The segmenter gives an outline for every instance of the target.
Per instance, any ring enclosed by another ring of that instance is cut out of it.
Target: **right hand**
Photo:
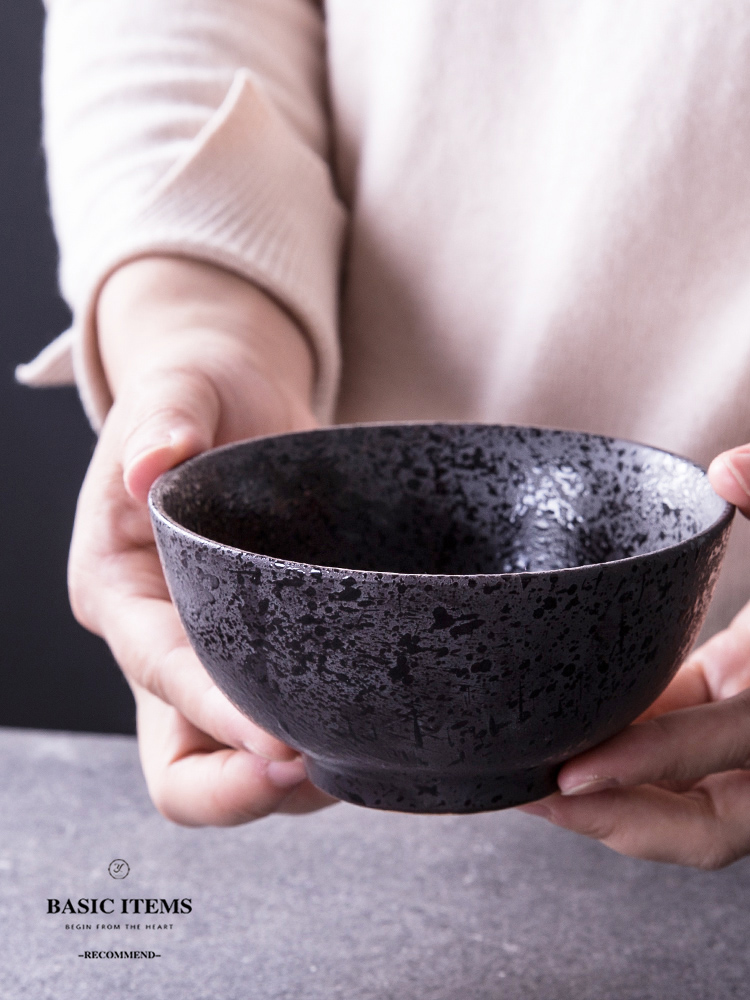
[[[188,825],[227,825],[241,823],[277,811],[306,812],[335,801],[307,782],[300,756],[242,715],[216,687],[191,649],[168,594],[160,566],[146,506],[147,491],[160,473],[210,447],[254,436],[314,427],[310,403],[314,366],[309,345],[293,320],[267,295],[243,279],[211,265],[183,258],[144,258],[120,268],[105,285],[98,304],[99,347],[113,399],[79,497],[69,563],[70,601],[79,623],[106,639],[135,696],[140,756],[147,785],[155,805],[168,819]]]

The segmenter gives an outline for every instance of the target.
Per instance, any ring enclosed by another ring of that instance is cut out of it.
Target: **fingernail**
[[[588,794],[618,787],[619,782],[611,778],[600,778],[589,780],[567,788],[560,787],[561,794],[565,796],[571,796]]]
[[[174,465],[188,454],[182,454],[179,436],[176,431],[157,437],[150,443],[142,447],[136,446],[133,455],[126,445],[123,462],[123,478],[127,491],[137,500],[144,500],[152,484],[158,475]]]
[[[126,473],[135,464],[141,461],[152,454],[172,449],[175,443],[175,436],[172,432],[139,447],[131,454],[126,454],[124,464]]]
[[[293,788],[307,778],[303,759],[299,757],[291,761],[273,761],[269,763],[266,772],[269,780],[278,788],[284,790]]]
[[[747,462],[737,461],[737,458],[724,458],[724,464],[729,471],[746,494],[750,495],[750,485],[748,478],[743,469]]]
[[[551,810],[546,806],[539,803],[529,803],[518,807],[519,810],[528,814],[541,817],[550,821],[552,815]]]
[[[735,496],[737,486],[745,496],[750,496],[750,468],[748,464],[749,456],[745,454],[722,453],[713,460],[709,467],[709,477],[716,490],[722,495],[728,492],[730,496]]]

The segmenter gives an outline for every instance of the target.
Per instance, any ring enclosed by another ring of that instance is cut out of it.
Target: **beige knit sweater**
[[[93,314],[98,290],[112,269],[140,254],[178,252],[217,262],[262,285],[288,306],[308,331],[318,357],[317,409],[322,420],[439,418],[530,423],[595,431],[647,441],[707,463],[717,452],[750,439],[750,9],[735,0],[328,0],[324,8],[308,0],[48,0],[45,86],[45,134],[53,212],[61,249],[61,286],[74,311],[74,326],[18,374],[33,385],[76,380],[89,417],[100,425],[111,401],[98,358]],[[749,531],[738,528],[712,621],[715,628],[750,596]]]

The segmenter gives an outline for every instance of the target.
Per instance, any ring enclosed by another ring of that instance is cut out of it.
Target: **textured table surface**
[[[463,817],[406,816],[340,805],[308,817],[278,817],[233,830],[187,830],[170,825],[154,812],[145,792],[132,739],[0,730],[0,997],[63,1000],[130,996],[163,1000],[338,1000],[495,1000],[499,998],[709,1000],[750,996],[750,864],[742,862],[722,872],[709,874],[632,861],[516,811]],[[124,899],[191,899],[192,912],[162,916],[47,914],[48,899],[111,899],[118,910]],[[79,958],[87,953],[158,953],[158,958]],[[107,867],[117,857],[131,866],[127,879],[112,880]],[[98,924],[116,922],[120,929],[99,929]]]

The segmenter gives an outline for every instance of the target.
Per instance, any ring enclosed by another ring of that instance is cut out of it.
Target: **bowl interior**
[[[162,477],[151,495],[155,508],[188,530],[222,544],[281,559],[341,568],[416,574],[492,574],[560,569],[626,558],[678,544],[706,530],[724,514],[728,506],[712,491],[704,471],[689,461],[643,445],[580,433],[487,425],[409,424],[335,428],[243,442],[199,456]]]

